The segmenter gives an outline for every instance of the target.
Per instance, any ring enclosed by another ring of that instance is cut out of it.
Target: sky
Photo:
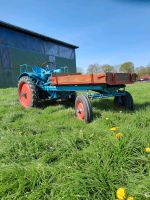
[[[135,65],[135,67],[144,66],[150,63],[150,0],[11,0],[0,0],[0,20],[40,33],[78,46],[80,47],[76,51],[76,58],[77,66],[83,68],[84,70],[91,64],[97,63],[101,65],[108,64],[116,66],[127,61],[132,61]]]

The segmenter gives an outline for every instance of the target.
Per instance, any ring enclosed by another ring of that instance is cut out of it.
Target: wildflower
[[[150,196],[150,192],[147,192],[143,195],[147,198],[149,198]]]
[[[109,118],[106,118],[106,120],[109,120]]]
[[[119,188],[116,193],[116,195],[118,199],[119,200],[125,200],[126,196],[126,193],[125,188]]]
[[[114,131],[118,130],[117,129],[117,127],[113,127],[109,130]]]
[[[115,136],[118,140],[119,139],[124,135],[121,133],[116,133]]]
[[[129,200],[134,200],[134,197],[132,196],[130,196],[126,199]]]
[[[150,153],[150,147],[146,147],[148,148],[145,148],[145,152]]]
[[[122,113],[122,111],[119,112]]]

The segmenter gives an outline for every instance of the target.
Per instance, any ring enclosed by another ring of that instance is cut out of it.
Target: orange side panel
[[[96,73],[98,74],[93,74],[93,80],[94,84],[101,84],[106,83],[106,74],[104,73]]]
[[[82,84],[92,84],[93,82],[93,74],[87,74],[85,75],[73,75],[57,76],[52,76],[50,80],[51,80],[51,84],[54,85],[67,85]]]
[[[83,74],[85,75],[79,74],[73,74],[61,75],[57,75],[53,74],[53,75],[50,79],[52,85],[80,85],[97,84],[104,84],[115,85],[124,84],[128,84],[132,83],[136,81],[136,74],[134,73],[98,73],[96,74]]]

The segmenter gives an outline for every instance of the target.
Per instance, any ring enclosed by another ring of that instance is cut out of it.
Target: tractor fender
[[[23,72],[25,73],[20,74],[18,78],[18,81],[21,77],[26,76],[33,78],[35,77],[30,73]]]

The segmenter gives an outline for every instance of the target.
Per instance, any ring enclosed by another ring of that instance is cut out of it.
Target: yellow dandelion
[[[113,127],[109,130],[113,131],[116,131],[118,127]]]
[[[109,118],[106,118],[106,120],[109,120]]]
[[[126,196],[126,193],[125,188],[119,188],[116,193],[116,195],[118,199],[119,200],[125,200]]]
[[[150,153],[150,147],[146,147],[148,148],[145,148],[145,152]]]
[[[116,133],[115,136],[118,140],[119,139],[124,135],[121,133]]]
[[[130,196],[126,199],[129,200],[134,200],[134,197],[132,196]]]

